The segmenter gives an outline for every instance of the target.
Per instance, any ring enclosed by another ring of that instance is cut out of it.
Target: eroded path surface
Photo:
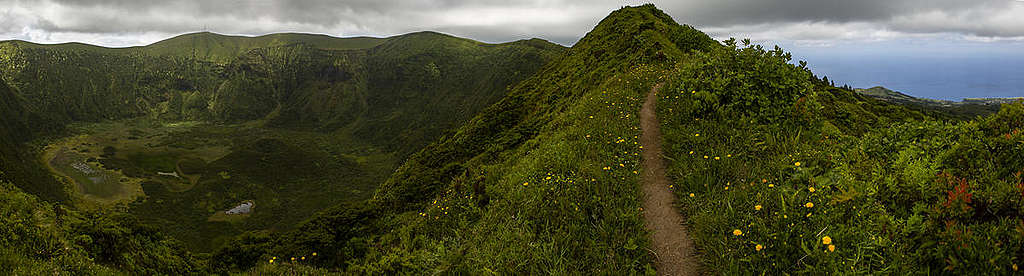
[[[643,147],[642,156],[644,172],[641,179],[644,193],[643,211],[646,227],[652,236],[652,249],[656,255],[656,267],[660,275],[698,275],[698,264],[693,243],[684,224],[685,220],[673,204],[675,197],[668,187],[670,182],[665,173],[665,165],[662,157],[660,125],[656,114],[657,92],[663,84],[658,84],[651,89],[640,111],[640,118],[642,134],[640,141]]]

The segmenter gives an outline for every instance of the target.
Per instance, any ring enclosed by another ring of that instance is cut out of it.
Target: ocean
[[[916,97],[959,101],[964,98],[1005,97],[1024,97],[1024,54],[1021,48],[1005,49],[996,45],[984,45],[972,47],[930,47],[914,45],[907,46],[892,45],[888,48],[875,46],[867,47],[843,46],[839,47],[783,47],[794,54],[794,63],[798,60],[806,60],[811,70],[820,76],[826,76],[838,85],[848,84],[856,88],[865,88],[881,86]]]

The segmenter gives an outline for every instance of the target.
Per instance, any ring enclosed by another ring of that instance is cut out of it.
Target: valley
[[[82,208],[108,208],[118,204],[129,206],[129,213],[137,215],[142,221],[165,229],[197,250],[210,250],[220,245],[216,241],[248,230],[286,228],[325,206],[369,198],[378,182],[397,166],[398,158],[393,152],[384,152],[369,144],[361,143],[344,133],[325,133],[267,128],[252,124],[223,125],[198,122],[164,123],[144,118],[110,122],[73,124],[68,127],[73,136],[59,139],[45,146],[40,158],[54,173],[63,177],[66,185],[73,188],[75,205]],[[219,215],[248,199],[260,202],[260,208],[241,220]]]
[[[486,43],[430,31],[377,38],[285,33],[251,37],[201,33],[186,34],[145,46],[109,48],[76,43],[47,45],[18,41],[0,41],[0,215],[0,266],[17,275],[45,272],[78,275],[349,275],[462,274],[472,275],[739,274],[1014,274],[1024,252],[1024,101],[1002,102],[967,111],[942,108],[881,88],[863,92],[837,86],[779,47],[767,48],[748,39],[719,41],[648,4],[614,10],[569,48],[538,39]]]
[[[0,75],[19,96],[20,108],[55,127],[41,130],[23,156],[37,156],[36,164],[52,174],[56,182],[15,181],[27,189],[44,189],[55,198],[69,198],[64,203],[87,210],[121,209],[144,225],[157,227],[195,252],[212,252],[233,236],[250,231],[281,231],[290,229],[316,212],[330,206],[368,199],[384,179],[409,155],[501,97],[509,85],[528,76],[562,48],[542,40],[526,40],[501,44],[486,44],[433,32],[422,32],[386,38],[342,38],[301,34],[277,34],[258,37],[241,37],[204,33],[187,34],[143,47],[107,48],[79,44],[41,45],[18,41],[0,42]],[[225,217],[224,212],[244,202],[255,202],[258,207],[243,215]]]

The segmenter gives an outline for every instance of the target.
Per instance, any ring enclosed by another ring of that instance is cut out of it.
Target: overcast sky
[[[344,1],[312,0],[0,0],[0,39],[18,39],[44,43],[77,41],[109,46],[143,45],[178,34],[206,30],[219,33],[255,35],[277,32],[307,32],[343,36],[367,35],[387,36],[422,30],[435,30],[489,42],[501,42],[530,37],[538,37],[570,46],[611,11],[625,5],[635,5],[646,1],[502,0],[348,0]],[[680,22],[694,25],[718,38],[734,36],[764,40],[768,39],[813,46],[828,46],[849,41],[880,41],[906,39],[930,39],[985,42],[1023,41],[1024,35],[1024,0],[678,0],[653,2]]]

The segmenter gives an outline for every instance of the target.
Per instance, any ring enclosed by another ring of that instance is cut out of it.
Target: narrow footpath
[[[675,197],[668,187],[670,182],[665,173],[665,165],[662,157],[660,125],[656,113],[656,104],[658,100],[657,91],[662,87],[663,83],[659,83],[651,89],[640,111],[640,121],[642,133],[640,140],[643,147],[642,156],[644,172],[641,179],[643,187],[643,212],[646,227],[651,234],[652,242],[652,249],[656,256],[656,267],[659,275],[698,275],[698,264],[693,243],[684,224],[684,219],[677,209],[673,205]]]

